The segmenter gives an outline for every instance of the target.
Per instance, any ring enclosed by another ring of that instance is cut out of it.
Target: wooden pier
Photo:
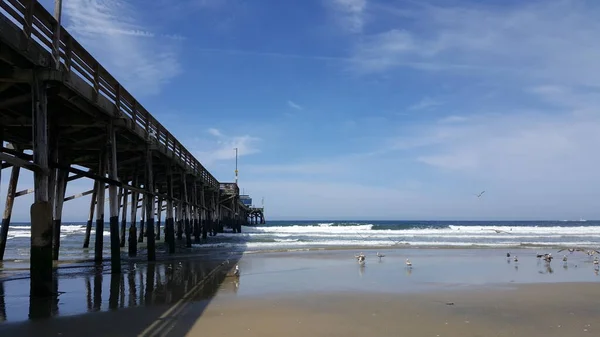
[[[91,232],[95,232],[95,261],[102,262],[103,234],[106,219],[110,229],[111,267],[113,274],[121,271],[121,248],[128,244],[128,256],[136,256],[138,242],[147,240],[147,260],[156,260],[156,240],[164,240],[164,247],[170,253],[175,253],[178,239],[187,247],[223,230],[226,225],[240,233],[242,224],[246,224],[251,209],[239,202],[239,189],[236,183],[221,183],[111,75],[35,0],[0,0],[0,114],[1,174],[10,168],[10,180],[0,236],[0,261],[4,252],[14,199],[20,195],[35,193],[34,202],[31,208],[31,294],[43,296],[51,293],[53,261],[59,259],[61,214],[68,201],[91,194],[84,247],[89,247]],[[65,196],[67,183],[82,178],[93,180],[93,189],[72,196]],[[34,190],[18,191],[17,184],[21,168],[34,172]],[[106,194],[108,194],[109,214],[104,215]],[[164,219],[165,233],[160,233],[160,219]],[[138,208],[142,208],[141,219],[136,219]]]

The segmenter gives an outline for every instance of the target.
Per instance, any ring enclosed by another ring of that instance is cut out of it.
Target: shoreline
[[[518,265],[505,258],[505,249],[421,250],[407,249],[387,250],[382,261],[376,258],[374,249],[363,250],[367,256],[366,265],[358,265],[354,257],[355,249],[306,252],[285,252],[258,254],[238,254],[225,265],[227,255],[217,251],[205,258],[172,256],[170,261],[133,263],[134,267],[118,275],[111,274],[109,266],[95,272],[67,273],[58,277],[58,291],[65,292],[46,305],[48,317],[42,320],[27,319],[27,280],[13,280],[0,283],[5,296],[0,304],[0,335],[37,336],[41,330],[49,336],[113,336],[186,336],[244,334],[249,336],[302,335],[330,335],[335,334],[385,336],[398,329],[416,336],[465,336],[513,326],[514,320],[520,325],[517,335],[540,336],[563,336],[540,327],[544,314],[562,322],[551,324],[554,329],[562,325],[560,332],[576,337],[599,311],[594,300],[600,293],[600,277],[593,275],[590,261],[580,255],[570,255],[571,261],[565,269],[561,261],[553,261],[554,272],[550,273],[532,256],[523,255],[524,250],[515,252],[522,255]],[[235,264],[240,266],[241,274],[239,278],[228,276]],[[403,264],[407,256],[415,264],[408,270]],[[390,330],[381,331],[379,326],[385,326]],[[289,330],[290,324],[299,328]]]
[[[356,251],[364,250],[369,251],[417,250],[424,251],[452,250],[459,251],[463,250],[502,251],[523,251],[534,252],[538,251],[544,253],[555,250],[559,250],[568,247],[562,246],[543,246],[545,247],[523,245],[519,246],[498,246],[476,245],[467,246],[449,245],[428,245],[422,246],[407,244],[401,244],[388,246],[372,245],[329,245],[286,248],[243,249],[243,247],[236,249],[225,247],[204,246],[196,244],[191,249],[185,248],[189,251],[170,254],[163,252],[157,252],[157,260],[153,263],[160,263],[178,260],[216,258],[222,257],[223,255],[236,256],[287,253]],[[19,259],[0,261],[0,281],[14,279],[16,273],[29,271],[29,259]],[[111,257],[104,257],[101,263],[97,263],[93,258],[61,260],[54,261],[54,270],[59,270],[96,267],[100,265],[110,265]],[[133,263],[148,263],[146,255],[139,254],[134,258],[122,254],[121,261],[122,266]],[[18,278],[29,278],[28,273],[24,273]]]

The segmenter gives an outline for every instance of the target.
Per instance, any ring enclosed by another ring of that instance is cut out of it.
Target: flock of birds
[[[570,253],[578,252],[582,252],[590,257],[594,257],[592,263],[596,271],[600,270],[600,261],[599,257],[593,255],[599,254],[600,256],[600,251],[580,248],[566,248],[558,250],[558,252],[567,251]],[[541,254],[537,253],[535,258],[544,260],[548,264],[550,264],[553,258],[554,258],[551,253],[547,253]],[[562,261],[566,264],[568,260],[567,255],[563,255]],[[508,261],[510,261],[511,255],[509,251],[506,255]],[[514,256],[513,259],[514,262],[518,262],[518,256]]]
[[[364,265],[366,261],[366,255],[362,252],[357,255],[355,255],[355,257],[360,265]],[[407,268],[412,268],[412,262],[408,259],[406,259],[405,263]],[[376,255],[380,260],[385,256],[384,254],[377,252]]]
[[[600,255],[600,251],[596,250],[588,250],[580,248],[565,248],[560,250],[557,252],[568,251],[570,253],[579,252],[583,252],[590,257],[592,257],[597,254]],[[545,261],[549,265],[554,257],[549,253],[540,254],[538,253],[536,257]],[[362,252],[355,256],[355,257],[360,265],[364,265],[366,262],[366,255]],[[592,262],[596,271],[600,270],[600,260],[598,256],[595,256]],[[405,262],[407,268],[412,268],[413,264],[408,258]],[[385,256],[384,254],[377,252],[376,255],[380,260]],[[568,260],[567,255],[563,255],[562,261],[566,264]],[[512,260],[515,262],[519,262],[518,256],[514,256]],[[509,262],[511,258],[510,251],[506,255]]]

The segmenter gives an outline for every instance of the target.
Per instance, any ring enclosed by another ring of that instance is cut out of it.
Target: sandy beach
[[[600,294],[600,279],[589,258],[583,254],[570,254],[566,264],[558,257],[549,266],[535,257],[535,251],[528,249],[512,251],[512,256],[519,256],[518,262],[505,258],[506,251],[499,249],[388,249],[382,259],[375,257],[376,250],[366,250],[367,262],[361,267],[354,258],[358,250],[332,250],[234,255],[222,253],[203,257],[188,257],[153,264],[135,263],[129,266],[122,275],[109,275],[107,266],[98,270],[70,268],[58,271],[58,297],[35,304],[39,319],[29,319],[28,278],[17,278],[6,281],[0,286],[0,315],[5,320],[0,325],[0,334],[8,336],[38,336],[41,330],[45,336],[275,336],[395,336],[408,333],[412,336],[586,336],[598,333],[594,324],[600,316],[597,300]],[[227,275],[237,263],[242,275],[238,278]],[[406,268],[404,262],[407,257],[414,263],[412,269]]]

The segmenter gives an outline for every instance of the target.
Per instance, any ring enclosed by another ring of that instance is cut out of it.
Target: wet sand
[[[7,321],[0,324],[0,335],[13,336],[82,336],[218,336],[222,335],[267,336],[295,335],[336,336],[387,336],[403,334],[418,336],[584,336],[598,333],[593,325],[599,316],[600,277],[585,254],[570,254],[567,265],[558,258],[549,266],[535,258],[535,251],[523,249],[511,253],[519,256],[519,263],[506,259],[504,250],[482,249],[398,249],[385,251],[386,257],[380,260],[375,255],[376,250],[362,250],[367,256],[367,265],[359,266],[354,258],[355,250],[252,254],[246,254],[238,261],[239,256],[227,256],[231,263],[215,269],[225,256],[217,257],[209,261],[197,258],[151,264],[138,263],[125,270],[124,275],[111,275],[106,271],[90,274],[83,271],[62,271],[57,290],[64,293],[44,305],[48,314],[46,319],[29,320],[28,279],[17,279],[5,282],[0,287],[6,295],[0,298],[0,314]],[[236,262],[242,271],[239,278],[225,276]],[[405,268],[403,261],[409,257],[414,265],[412,269]]]
[[[600,330],[598,299],[600,295],[600,287],[596,284],[565,284],[522,285],[514,289],[480,289],[472,291],[438,291],[416,294],[377,294],[361,292],[332,293],[315,295],[271,296],[264,299],[250,298],[239,300],[220,298],[215,299],[199,319],[198,318],[186,336],[458,336],[596,336]]]

